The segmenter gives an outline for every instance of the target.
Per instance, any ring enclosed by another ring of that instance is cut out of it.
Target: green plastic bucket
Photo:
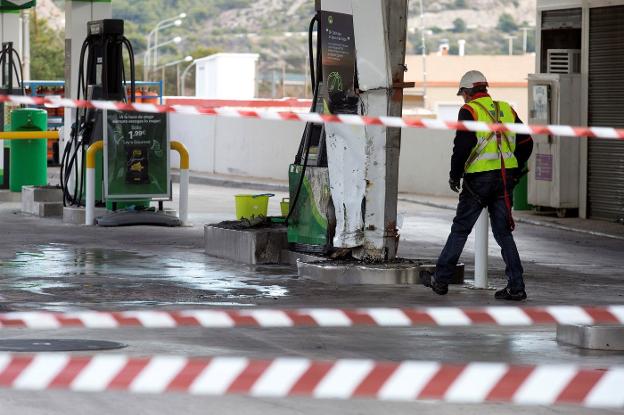
[[[31,140],[12,140],[10,144],[10,169],[9,186],[11,191],[20,193],[23,185],[44,186],[47,184],[47,139],[33,139]],[[11,131],[15,132],[32,131],[47,131],[47,113],[45,110],[29,108],[14,109],[11,113]]]
[[[281,213],[283,217],[287,217],[289,213],[289,209],[290,205],[289,198],[283,198],[280,204]]]
[[[275,195],[273,194],[260,194],[256,195],[244,194],[237,194],[235,198],[236,216],[237,220],[250,219],[261,216],[266,217],[267,215],[269,198]]]

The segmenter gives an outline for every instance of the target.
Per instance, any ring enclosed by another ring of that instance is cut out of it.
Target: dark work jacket
[[[451,159],[450,179],[459,180],[464,174],[465,165],[473,149],[477,144],[478,140],[475,132],[457,130],[454,142],[453,153]],[[516,134],[516,147],[514,154],[518,162],[518,169],[509,169],[509,174],[514,174],[523,171],[532,152],[533,146],[533,140],[530,135],[522,134]],[[468,105],[464,105],[460,110],[458,116],[458,121],[477,121],[476,116]],[[514,110],[515,119],[515,123],[522,123],[522,122]],[[486,94],[476,94],[474,99],[488,95]]]

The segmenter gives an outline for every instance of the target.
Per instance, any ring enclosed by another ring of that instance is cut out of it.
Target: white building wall
[[[196,96],[201,98],[214,99],[250,99],[255,97],[256,83],[256,65],[259,55],[243,53],[220,53],[197,60],[196,83]]]
[[[219,117],[170,114],[170,131],[171,139],[183,142],[190,151],[190,169],[197,172],[274,179],[286,181],[288,177],[288,165],[293,162],[303,132],[304,124],[297,122],[285,122]],[[400,160],[399,191],[444,196],[454,195],[448,188],[448,178],[454,132],[418,129],[404,129],[403,134]],[[178,166],[178,155],[173,155],[173,166]]]

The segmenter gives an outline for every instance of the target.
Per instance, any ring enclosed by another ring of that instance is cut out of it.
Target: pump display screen
[[[156,114],[150,113],[105,111],[105,117],[107,126],[105,130],[104,155],[104,177],[106,196],[106,200],[124,200],[142,198],[157,199],[168,199],[170,195],[169,144],[166,114]]]

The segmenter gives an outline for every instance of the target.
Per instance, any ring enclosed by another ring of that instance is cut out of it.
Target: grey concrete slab
[[[62,202],[36,202],[31,200],[29,201],[22,201],[22,212],[40,217],[63,217],[63,206]]]
[[[63,194],[61,189],[56,187],[48,186],[23,186],[21,194],[22,198],[22,204],[24,201],[41,202],[63,202]]]
[[[288,245],[285,226],[274,225],[270,227],[243,229],[233,229],[216,224],[204,226],[204,248],[207,255],[229,259],[234,261],[252,265],[261,264],[279,264],[281,253]]]
[[[63,214],[63,195],[60,188],[49,186],[23,186],[21,194],[22,212],[41,217],[61,217]]]
[[[74,225],[85,225],[85,215],[86,215],[84,207],[68,206],[64,206],[62,212],[62,219],[64,223]],[[107,214],[108,211],[104,208],[95,207],[95,216],[96,218]]]
[[[624,351],[624,325],[557,325],[557,341],[579,347],[585,349]]]

